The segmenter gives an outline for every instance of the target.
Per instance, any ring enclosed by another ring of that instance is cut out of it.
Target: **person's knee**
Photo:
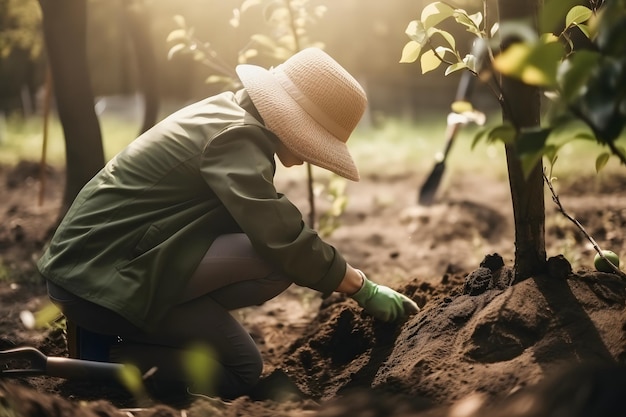
[[[275,293],[281,293],[287,289],[287,288],[293,284],[293,281],[283,274],[281,273],[275,272],[270,274],[266,277],[261,280],[268,286],[273,288]]]
[[[240,364],[234,368],[226,368],[226,373],[231,375],[225,375],[218,393],[221,397],[231,399],[248,394],[259,382],[263,369],[263,363],[261,355],[257,352],[259,354],[250,356],[250,360]]]
[[[240,374],[243,384],[251,387],[257,384],[259,380],[263,370],[263,360],[261,355],[259,351],[257,350],[254,355],[251,355],[250,361],[245,367],[245,371]]]

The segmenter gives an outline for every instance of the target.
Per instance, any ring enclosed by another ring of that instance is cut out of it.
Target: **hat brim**
[[[360,177],[355,163],[345,143],[337,138],[313,119],[283,88],[270,71],[257,65],[244,64],[236,66],[236,71],[239,77],[268,128],[279,137],[286,147],[298,157],[304,161],[328,170],[336,174],[353,181],[359,181]]]

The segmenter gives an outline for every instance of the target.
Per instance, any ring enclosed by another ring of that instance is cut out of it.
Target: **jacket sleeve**
[[[273,181],[275,171],[274,152],[277,138],[270,133],[256,126],[240,126],[225,131],[209,142],[203,153],[201,168],[203,177],[247,236],[258,253],[290,277],[296,284],[327,293],[334,291],[342,280],[346,269],[346,261],[336,249],[322,240],[317,233],[304,224],[301,213],[284,195],[277,193]]]

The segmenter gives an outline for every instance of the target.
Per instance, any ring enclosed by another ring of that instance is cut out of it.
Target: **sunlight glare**
[[[477,411],[478,411],[485,401],[485,397],[483,394],[475,393],[461,400],[452,406],[448,417],[468,417],[472,415]]]

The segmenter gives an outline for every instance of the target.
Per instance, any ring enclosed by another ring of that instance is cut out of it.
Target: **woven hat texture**
[[[266,125],[284,144],[293,154],[305,161],[328,170],[353,181],[359,181],[358,170],[348,149],[346,143],[362,116],[367,106],[367,99],[364,90],[350,74],[325,52],[317,48],[307,48],[292,56],[282,64],[269,70],[255,65],[246,64],[237,66],[237,73]]]

